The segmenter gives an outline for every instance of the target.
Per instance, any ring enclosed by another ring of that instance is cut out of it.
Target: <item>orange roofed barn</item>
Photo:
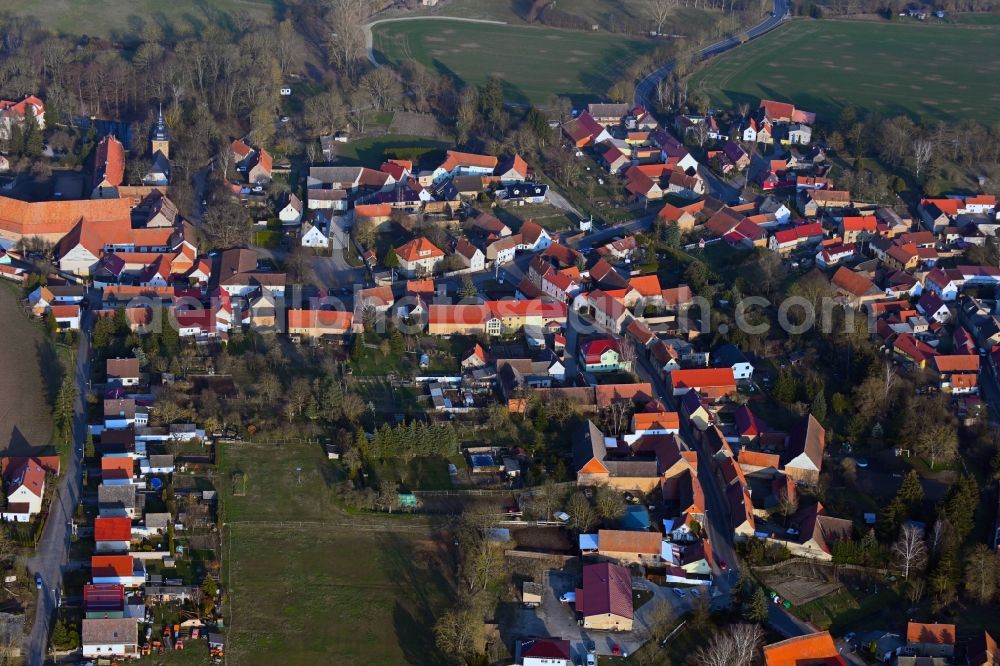
[[[795,637],[765,646],[764,651],[765,666],[844,666],[845,662],[839,653],[829,632],[824,631]]]
[[[123,223],[126,228],[131,226],[131,199],[108,199],[61,201],[27,202],[0,196],[0,237],[17,241],[25,236],[40,236],[43,240],[55,242],[71,231],[81,218],[96,222],[114,222]]]

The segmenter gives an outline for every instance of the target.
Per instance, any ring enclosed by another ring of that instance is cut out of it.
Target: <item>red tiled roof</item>
[[[395,249],[396,253],[400,259],[406,262],[411,262],[424,259],[445,257],[445,253],[424,237],[418,237]]]
[[[943,373],[968,372],[974,373],[979,371],[980,363],[979,355],[964,355],[954,354],[948,355],[936,356],[933,361],[938,372]]]
[[[659,278],[656,274],[649,275],[635,276],[629,280],[629,286],[641,295],[645,297],[658,296],[662,296],[662,290],[660,285]]]
[[[798,636],[763,647],[766,666],[843,666],[844,662],[829,632],[825,631],[812,634]]]
[[[94,537],[95,541],[129,541],[131,538],[131,519],[124,517],[96,517],[94,524]]]
[[[673,389],[684,388],[735,388],[735,379],[731,368],[696,368],[694,369],[677,369],[671,372],[671,384]]]
[[[954,624],[941,624],[908,622],[906,639],[908,643],[917,643],[950,645],[954,645],[956,640],[956,629]]]
[[[253,150],[250,146],[241,139],[237,139],[231,142],[231,151],[241,159],[246,158]]]
[[[641,412],[633,414],[633,430],[678,429],[680,425],[679,414],[676,412],[654,412],[650,413]]]
[[[545,664],[550,659],[554,660],[569,661],[571,658],[571,648],[569,640],[548,638],[535,638],[521,643],[521,658],[543,659]]]
[[[598,533],[598,544],[599,552],[606,553],[631,553],[651,555],[656,555],[660,554],[662,537],[658,532],[623,530],[610,530],[600,529]]]
[[[621,566],[609,563],[586,565],[583,569],[583,587],[577,594],[576,609],[586,617],[598,615],[613,614],[630,620],[633,616],[633,611],[631,577],[628,570]]]
[[[383,204],[367,204],[355,205],[355,217],[377,218],[390,216],[392,211],[392,205],[388,203]]]
[[[601,358],[603,354],[610,350],[620,354],[620,346],[617,340],[606,338],[598,338],[586,342],[582,347],[582,351],[584,355],[585,361],[588,365],[597,364],[601,362]]]
[[[766,453],[742,449],[738,455],[738,462],[742,465],[757,467],[778,469],[780,465],[780,456],[777,454],[766,454]]]
[[[460,152],[449,150],[446,153],[446,159],[439,167],[449,172],[460,166],[470,166],[486,168],[495,168],[498,162],[497,158],[493,156]]]
[[[118,577],[131,576],[133,571],[133,558],[129,555],[94,555],[91,559],[92,577]]]
[[[287,313],[288,329],[335,329],[339,331],[347,331],[351,329],[353,322],[353,312],[326,310],[312,310],[290,309]]]
[[[872,294],[875,287],[874,283],[866,277],[845,267],[841,267],[836,272],[831,279],[833,286],[841,289],[856,297]]]
[[[124,180],[125,158],[125,149],[121,142],[111,134],[103,138],[97,147],[94,166],[95,172],[95,186],[105,182],[112,187],[120,186]]]
[[[865,231],[874,232],[876,229],[877,222],[874,216],[845,216],[842,220],[842,226],[844,231]]]
[[[428,324],[440,324],[484,325],[493,316],[490,309],[487,305],[428,305]]]

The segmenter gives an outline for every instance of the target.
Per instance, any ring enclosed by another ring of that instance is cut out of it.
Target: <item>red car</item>
[[[728,570],[728,566],[727,562],[723,559],[719,559],[719,566],[722,571],[726,571]]]

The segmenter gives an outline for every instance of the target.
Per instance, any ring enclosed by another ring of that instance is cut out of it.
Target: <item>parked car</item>
[[[797,536],[799,535],[799,531],[797,529],[793,528],[789,528],[786,530],[786,534],[790,536]]]
[[[728,570],[728,566],[727,562],[723,559],[719,559],[719,565],[720,569],[724,572]]]
[[[43,586],[43,580],[41,575],[37,573],[36,572],[35,579],[36,589],[41,590]]]
[[[856,461],[856,466],[863,469],[868,467],[869,465],[867,459],[863,458],[858,458]]]
[[[685,591],[679,588],[671,588],[672,590],[678,597],[683,598],[686,596]]]
[[[595,654],[586,654],[586,666],[596,666],[597,663]]]
[[[584,643],[585,648],[587,653],[592,655],[596,653],[596,643],[592,640],[586,640]]]
[[[564,604],[575,603],[576,599],[575,591],[570,591],[572,592],[567,592],[560,596],[560,602]]]

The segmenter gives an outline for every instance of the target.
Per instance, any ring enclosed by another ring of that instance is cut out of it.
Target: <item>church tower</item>
[[[169,142],[170,144],[169,134],[166,127],[161,104],[159,110],[158,118],[151,137],[151,155],[155,157],[158,152],[162,154],[164,158],[169,159]]]

